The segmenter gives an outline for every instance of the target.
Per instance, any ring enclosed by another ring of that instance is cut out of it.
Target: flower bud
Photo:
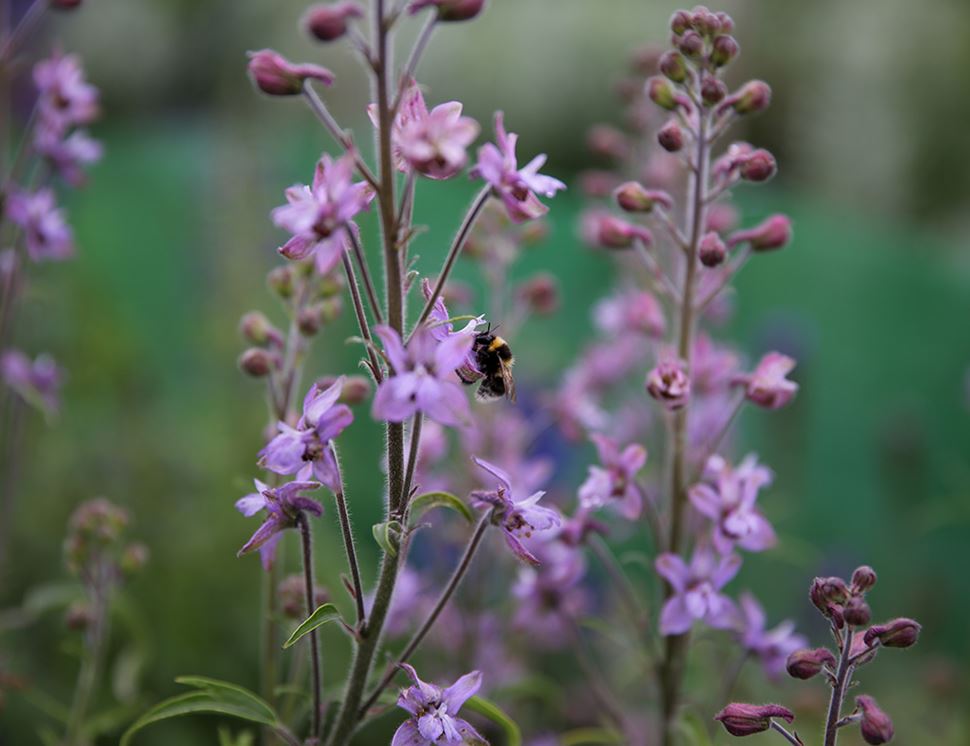
[[[884,647],[905,648],[912,646],[918,641],[921,625],[912,619],[906,618],[898,618],[884,624],[873,626],[864,633],[864,641],[867,646],[873,646],[876,641]]]
[[[246,341],[252,344],[262,346],[270,343],[280,345],[284,344],[282,334],[272,325],[264,314],[258,311],[250,311],[243,315],[240,321],[239,329],[241,334]]]
[[[834,654],[826,648],[822,648],[798,650],[789,655],[786,664],[786,671],[794,678],[805,680],[812,678],[817,675],[827,666],[834,669],[836,662]]]
[[[658,131],[657,136],[658,142],[663,149],[672,153],[680,151],[684,145],[684,135],[679,123],[675,120],[671,119]]]
[[[738,232],[729,237],[728,245],[732,247],[744,242],[748,242],[754,251],[767,251],[781,248],[788,244],[791,239],[792,232],[790,219],[786,215],[776,214],[768,218],[759,225],[747,230]]]
[[[126,574],[132,574],[137,572],[144,568],[148,561],[150,554],[148,547],[144,543],[136,542],[125,547],[120,559],[120,566],[122,571]]]
[[[731,230],[736,225],[738,218],[738,213],[735,207],[726,203],[720,202],[712,205],[707,209],[705,226],[706,230],[721,233]]]
[[[863,626],[868,624],[871,619],[871,610],[869,606],[861,596],[852,596],[845,605],[843,609],[843,617],[846,623],[853,626]]]
[[[89,604],[84,601],[75,601],[70,604],[65,613],[65,623],[68,629],[75,631],[83,631],[87,629],[94,620],[93,612]]]
[[[716,14],[712,13],[709,9],[703,6],[695,7],[691,18],[692,26],[696,31],[702,35],[709,36],[717,32],[720,28],[720,23]]]
[[[875,699],[868,695],[860,695],[856,697],[856,708],[861,711],[862,717],[860,723],[861,733],[866,743],[876,746],[889,742],[894,737],[894,727],[890,718],[878,705]]]
[[[705,76],[701,84],[701,97],[705,104],[712,106],[723,100],[727,94],[727,87],[724,82],[712,76]]]
[[[583,216],[581,230],[584,240],[592,246],[603,248],[618,249],[625,249],[631,247],[637,238],[649,246],[652,242],[652,235],[646,228],[632,224],[605,211],[596,210],[587,213]]]
[[[739,737],[747,736],[768,730],[771,726],[771,718],[781,718],[790,724],[794,719],[794,713],[787,708],[775,704],[759,705],[732,703],[723,708],[714,718],[722,724],[729,734]]]
[[[703,38],[695,31],[689,29],[677,42],[677,47],[687,58],[694,59],[698,59],[702,54],[704,50],[704,45]]]
[[[319,309],[319,318],[322,323],[327,324],[332,323],[338,319],[342,313],[343,309],[343,298],[339,295],[333,295],[326,298],[318,305]]]
[[[54,9],[61,10],[72,10],[78,8],[81,4],[83,0],[49,0],[49,6]]]
[[[712,49],[710,56],[711,63],[716,67],[723,67],[732,61],[737,55],[739,51],[739,46],[736,40],[730,35],[719,35],[713,40]]]
[[[587,136],[587,146],[593,154],[615,159],[624,159],[629,153],[629,144],[624,133],[612,126],[601,124],[591,128]]]
[[[618,204],[624,211],[634,213],[649,213],[658,205],[669,210],[673,205],[672,199],[667,193],[660,190],[649,190],[637,181],[628,181],[618,187],[614,192],[614,196]]]
[[[294,288],[294,272],[291,265],[284,265],[275,268],[268,273],[267,278],[267,283],[270,289],[276,293],[282,299],[288,299],[292,296]]]
[[[767,83],[758,80],[748,82],[735,94],[725,101],[731,105],[737,113],[742,115],[764,111],[770,105],[771,97],[771,90]]]
[[[352,405],[359,404],[367,400],[371,392],[371,383],[366,377],[358,375],[349,375],[344,377],[344,383],[341,392],[340,401],[347,404]]]
[[[768,151],[764,149],[757,149],[741,161],[739,168],[739,172],[742,179],[753,182],[762,182],[771,178],[775,173],[777,169],[776,161],[773,155]]]
[[[692,23],[690,14],[684,10],[677,10],[671,18],[670,23],[671,32],[679,36],[681,35],[690,28]]]
[[[707,267],[715,267],[721,264],[726,258],[727,248],[720,236],[717,233],[709,232],[701,240],[698,249],[698,253],[701,263]]]
[[[249,59],[248,68],[249,74],[254,83],[260,90],[269,95],[280,96],[298,95],[302,93],[304,80],[316,80],[328,86],[334,82],[334,76],[330,71],[320,66],[311,64],[294,64],[272,50],[265,49],[248,53]]]
[[[689,73],[685,59],[680,53],[674,50],[669,50],[660,57],[658,65],[660,72],[670,80],[676,83],[683,83],[687,78]]]
[[[364,14],[362,7],[352,0],[345,0],[339,2],[311,6],[306,12],[303,18],[303,24],[308,32],[319,41],[326,42],[337,40],[345,35],[348,29],[348,21],[353,18],[361,18]]]
[[[844,604],[848,599],[850,594],[847,586],[841,578],[835,577],[815,577],[810,588],[810,599],[819,610],[824,612],[829,604]]]
[[[438,12],[438,20],[446,22],[456,22],[474,19],[481,12],[485,4],[485,0],[413,0],[409,7],[409,13],[414,14],[427,7],[436,7]]]
[[[656,45],[648,44],[640,47],[634,50],[630,57],[630,66],[632,71],[643,77],[653,74],[658,68],[659,61],[661,56],[661,51]]]
[[[271,372],[274,366],[274,359],[271,353],[264,349],[256,347],[245,350],[238,360],[238,367],[246,374],[253,377],[265,377]]]
[[[725,34],[730,34],[734,29],[734,21],[728,14],[722,11],[716,13],[720,31]]]
[[[864,565],[857,568],[853,573],[851,580],[852,592],[864,594],[870,590],[875,584],[877,580],[877,576],[872,567]]]
[[[659,76],[654,76],[649,78],[646,85],[648,97],[657,105],[666,110],[673,110],[677,104],[673,90],[668,81]]]
[[[311,337],[317,334],[320,328],[322,322],[321,305],[315,305],[300,309],[297,318],[297,325],[300,332],[304,337]]]
[[[645,384],[647,392],[650,396],[658,401],[670,412],[684,407],[689,399],[691,384],[682,361],[668,359],[660,362],[648,373]]]
[[[538,315],[551,315],[559,308],[559,291],[557,281],[551,274],[542,273],[535,276],[520,286],[517,291],[518,297],[527,304],[530,310]]]

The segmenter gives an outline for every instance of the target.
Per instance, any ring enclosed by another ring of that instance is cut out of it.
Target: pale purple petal
[[[675,595],[666,601],[661,612],[660,621],[660,631],[662,635],[678,635],[687,632],[693,624],[693,618],[686,607],[683,596]]]
[[[391,746],[428,746],[428,740],[421,735],[415,722],[409,719],[402,723],[396,731],[392,739]]]
[[[401,373],[408,369],[408,357],[399,335],[395,330],[388,326],[384,325],[375,325],[374,330],[375,334],[381,339],[385,352],[395,373]]]
[[[452,714],[457,713],[464,703],[480,689],[482,682],[482,674],[478,671],[474,671],[461,677],[453,684],[444,690],[442,696],[442,702],[448,707],[448,712]]]
[[[507,494],[511,494],[511,484],[509,475],[504,470],[493,464],[477,457],[473,457],[473,461],[479,466],[488,472],[497,479],[504,488]]]
[[[663,553],[656,558],[655,565],[656,571],[668,582],[677,594],[682,594],[685,590],[690,578],[690,573],[687,566],[682,558],[676,554],[668,553]]]

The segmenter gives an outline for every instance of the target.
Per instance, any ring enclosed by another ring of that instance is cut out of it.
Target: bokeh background
[[[967,719],[970,511],[970,167],[970,5],[959,0],[857,0],[851,3],[736,0],[717,6],[733,14],[743,52],[732,73],[734,82],[761,76],[775,88],[774,105],[739,134],[774,151],[782,169],[770,186],[741,195],[749,221],[781,209],[793,217],[797,238],[787,250],[753,262],[740,277],[736,316],[728,330],[753,357],[771,345],[795,353],[802,390],[794,406],[774,418],[748,411],[741,419],[742,445],[759,453],[779,474],[764,506],[784,537],[780,549],[746,562],[742,583],[759,591],[773,619],[789,615],[822,642],[805,594],[813,574],[845,573],[865,561],[881,574],[872,600],[877,618],[912,614],[926,626],[920,646],[903,657],[885,656],[873,691],[896,717],[900,743],[970,744]],[[281,236],[267,218],[288,184],[307,180],[319,151],[332,145],[301,103],[257,96],[245,76],[245,50],[272,47],[295,59],[321,61],[339,76],[327,99],[340,121],[366,133],[364,79],[345,49],[317,47],[295,29],[305,4],[292,0],[92,0],[48,25],[37,53],[55,41],[83,55],[91,80],[102,89],[105,117],[93,132],[107,147],[87,189],[66,201],[81,249],[76,262],[41,266],[20,332],[34,350],[50,349],[70,372],[61,418],[51,427],[34,417],[25,436],[11,557],[0,580],[0,608],[19,606],[37,585],[65,578],[60,547],[68,515],[79,501],[101,494],[130,508],[134,535],[150,545],[152,562],[128,590],[126,608],[141,669],[142,704],[172,693],[179,673],[202,673],[255,686],[259,578],[255,560],[233,556],[253,526],[231,508],[250,480],[265,418],[260,386],[236,372],[238,317],[251,308],[274,309],[263,282]],[[641,0],[492,0],[482,19],[439,32],[418,71],[434,102],[458,97],[487,130],[492,111],[503,108],[524,153],[549,152],[549,171],[569,182],[592,162],[583,142],[590,124],[620,119],[612,88],[634,47],[666,39],[666,21],[678,3]],[[565,302],[559,316],[531,324],[520,341],[519,376],[534,386],[548,384],[591,332],[589,305],[610,288],[611,266],[575,237],[581,196],[575,187],[553,203],[550,237],[523,260],[522,273],[542,268],[559,277]],[[76,663],[56,611],[28,628],[0,633],[0,655],[43,695],[12,695],[0,715],[0,745],[31,744],[53,701],[67,701]],[[354,513],[363,532],[379,518],[378,428],[366,423],[348,432],[347,460]],[[420,184],[418,221],[434,226],[414,244],[428,272],[443,252],[473,186]],[[349,371],[356,352],[341,342],[352,331],[348,317],[325,331],[310,370],[320,374]],[[196,718],[143,733],[140,743],[212,744],[213,721]],[[322,579],[333,581],[340,553],[334,524],[319,542]],[[376,548],[363,541],[367,577],[375,566]],[[775,698],[795,698],[804,686],[785,683]]]

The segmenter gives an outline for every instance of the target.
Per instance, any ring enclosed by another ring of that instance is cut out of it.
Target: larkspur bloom
[[[476,490],[470,494],[476,508],[493,509],[493,522],[502,528],[508,545],[517,558],[534,565],[539,564],[539,560],[523,545],[522,540],[531,538],[535,532],[545,531],[560,526],[561,516],[556,510],[537,505],[545,492],[539,491],[522,500],[516,500],[512,489],[510,477],[504,470],[482,459],[473,456],[474,462],[498,480],[499,486],[494,490]]]
[[[547,159],[544,154],[537,156],[524,167],[518,168],[515,150],[518,136],[514,133],[506,133],[502,111],[495,114],[496,145],[490,142],[478,149],[478,161],[471,173],[473,177],[480,178],[490,184],[494,192],[503,201],[512,222],[523,222],[540,217],[549,210],[540,202],[535,193],[552,198],[557,191],[567,188],[560,180],[537,173]]]
[[[78,56],[55,53],[53,56],[36,64],[33,71],[34,82],[38,91],[37,110],[40,124],[43,128],[53,130],[62,134],[72,127],[91,123],[99,115],[98,90],[86,81]]]
[[[725,629],[732,627],[737,621],[737,610],[734,602],[720,591],[738,572],[742,560],[736,555],[718,556],[707,547],[702,546],[695,549],[689,567],[680,556],[670,553],[662,553],[655,562],[656,571],[672,586],[673,594],[664,604],[660,618],[660,632],[664,635],[678,635],[686,632],[699,620],[714,628]]]
[[[402,116],[398,118],[392,131],[393,143],[401,159],[418,172],[432,179],[439,180],[452,177],[465,167],[468,159],[466,148],[475,140],[480,130],[478,123],[473,119],[462,115],[462,104],[457,101],[446,102],[435,107],[429,112],[419,86],[413,80],[405,92],[402,104]]]
[[[690,396],[691,388],[691,383],[684,365],[681,361],[672,358],[668,358],[660,361],[648,374],[646,380],[646,389],[650,396],[657,400],[669,411],[674,411],[685,406]]]
[[[63,213],[57,206],[53,190],[45,188],[32,193],[16,191],[11,193],[6,200],[6,215],[12,222],[23,230],[25,243],[28,255],[35,261],[57,261],[66,259],[72,256],[74,252],[73,235],[70,227],[65,220]]]
[[[713,522],[712,539],[714,547],[722,554],[729,554],[736,545],[748,551],[757,552],[771,548],[778,541],[771,525],[755,506],[759,490],[772,482],[772,471],[758,464],[753,454],[746,457],[736,468],[719,455],[711,456],[704,468],[704,482],[693,485],[688,493],[691,502],[697,510]]]
[[[34,140],[34,148],[69,185],[76,187],[83,185],[85,178],[83,167],[97,162],[102,157],[103,149],[101,143],[93,139],[84,130],[78,130],[63,138],[54,130],[39,127]]]
[[[400,664],[414,684],[401,691],[396,705],[409,713],[410,717],[398,728],[392,739],[391,746],[433,746],[441,744],[465,744],[469,746],[487,746],[487,741],[465,720],[457,716],[463,704],[479,690],[483,679],[479,671],[466,674],[449,687],[444,688],[422,681],[413,667],[408,664]]]
[[[40,355],[33,361],[21,350],[9,349],[0,354],[0,378],[27,401],[35,404],[49,414],[55,414],[59,407],[59,394],[63,376],[62,371],[49,355]]]
[[[259,465],[277,474],[286,475],[295,474],[298,481],[317,480],[335,492],[341,489],[339,473],[331,443],[341,432],[353,422],[353,414],[347,405],[339,403],[345,379],[341,376],[327,388],[322,389],[316,384],[310,387],[303,402],[303,413],[295,428],[284,422],[277,423],[279,432],[259,454]]]
[[[787,379],[787,375],[795,368],[796,360],[777,352],[772,352],[765,355],[752,373],[734,377],[736,382],[745,386],[745,395],[748,400],[767,409],[778,409],[789,403],[798,391],[798,384]]]
[[[766,616],[763,608],[751,593],[743,593],[740,598],[740,621],[739,634],[741,644],[745,650],[759,659],[768,677],[773,679],[779,677],[785,669],[787,660],[791,654],[808,644],[807,638],[795,633],[795,624],[788,619],[771,630],[766,630]]]
[[[321,486],[319,482],[305,481],[293,481],[276,488],[271,488],[258,479],[254,481],[257,491],[240,498],[235,504],[236,509],[246,517],[250,517],[266,509],[266,515],[264,521],[239,551],[238,557],[258,549],[265,569],[269,570],[275,558],[276,547],[285,529],[295,528],[300,512],[306,512],[317,517],[322,516],[323,508],[317,501],[299,493],[317,489]]]
[[[335,160],[324,153],[316,166],[312,185],[294,185],[285,191],[288,204],[276,208],[271,212],[274,224],[292,234],[292,238],[279,248],[279,253],[288,259],[303,260],[313,256],[319,274],[326,274],[336,266],[349,242],[347,231],[356,230],[353,218],[368,207],[374,196],[373,190],[364,182],[353,183],[354,157],[350,152]]]
[[[303,92],[304,81],[315,80],[327,86],[332,85],[334,78],[333,74],[325,68],[312,64],[294,64],[273,50],[264,49],[254,52],[249,52],[248,72],[255,85],[266,94],[279,96],[298,95]]]
[[[420,411],[442,425],[459,426],[469,421],[470,411],[466,395],[454,371],[465,363],[473,342],[473,335],[455,333],[438,342],[427,325],[423,325],[414,332],[406,348],[397,332],[385,325],[377,325],[374,331],[381,340],[393,373],[379,385],[373,401],[372,414],[375,419],[400,423]]]
[[[646,463],[647,453],[644,447],[636,443],[628,445],[621,451],[617,442],[604,435],[595,433],[590,436],[596,447],[601,465],[594,465],[589,467],[587,480],[579,487],[579,498],[581,506],[588,508],[594,508],[610,505],[616,508],[626,519],[635,520],[641,513],[643,497],[639,486],[636,481],[636,476]]]

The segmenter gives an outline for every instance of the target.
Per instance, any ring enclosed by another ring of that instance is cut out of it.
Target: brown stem
[[[845,694],[846,686],[852,670],[851,659],[851,648],[854,632],[850,627],[844,636],[839,664],[832,690],[826,722],[824,746],[836,746],[838,733],[838,723]]]
[[[312,725],[311,738],[317,739],[321,733],[322,695],[322,684],[318,634],[316,629],[309,633],[310,642],[312,674],[313,702]],[[297,521],[301,534],[305,592],[306,613],[309,618],[315,609],[314,594],[312,547],[312,539],[308,520],[305,514],[301,512]]]

